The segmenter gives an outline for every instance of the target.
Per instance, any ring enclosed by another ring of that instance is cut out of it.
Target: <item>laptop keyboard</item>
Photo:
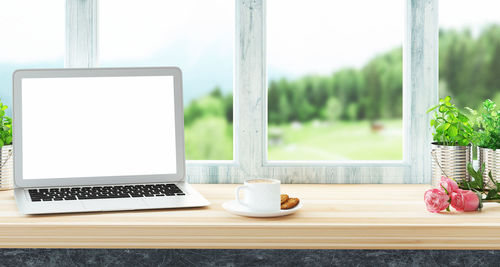
[[[135,185],[113,186],[76,187],[43,189],[28,189],[32,201],[36,202],[43,201],[55,201],[101,199],[128,198],[143,197],[154,197],[175,196],[186,195],[174,184],[149,184],[145,185]]]

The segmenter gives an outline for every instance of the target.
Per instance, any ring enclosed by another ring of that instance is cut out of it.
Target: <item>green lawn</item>
[[[381,121],[384,128],[378,132],[372,132],[369,121],[351,122],[337,122],[333,123],[315,122],[292,125],[270,126],[269,131],[270,135],[268,155],[269,160],[402,160],[402,124],[401,120]]]
[[[366,121],[329,123],[321,122],[310,122],[302,124],[271,125],[268,130],[270,134],[268,156],[269,160],[402,160],[402,125],[401,120],[382,121],[383,130],[374,133],[370,127],[370,123]],[[211,117],[198,120],[186,129],[186,145],[187,159],[194,160],[231,160],[233,156],[232,124],[228,124],[223,118]]]

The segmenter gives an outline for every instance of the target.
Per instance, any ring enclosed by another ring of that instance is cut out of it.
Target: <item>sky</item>
[[[26,0],[17,0],[15,1],[3,1],[0,10],[0,33],[2,37],[0,43],[0,64],[6,63],[21,64],[32,64],[59,61],[64,57],[65,51],[65,0],[52,0],[48,1]]]
[[[185,103],[218,85],[226,91],[232,90],[234,52],[235,6],[233,0],[189,0],[175,1],[153,0],[99,0],[99,66],[181,66],[184,72]],[[331,1],[323,0],[267,0],[267,54],[269,78],[274,79],[284,76],[292,78],[311,73],[330,74],[335,70],[346,66],[360,67],[377,54],[399,46],[402,42],[403,13],[403,0],[372,1],[368,0]],[[25,67],[62,66],[65,52],[65,0],[40,1],[36,0],[3,1],[0,11],[0,33],[4,37],[0,43],[0,97],[4,98],[11,91],[10,78],[12,68]],[[500,23],[500,0],[439,0],[440,26],[447,28],[460,28],[472,25],[475,32],[487,23]]]
[[[312,73],[331,74],[334,70],[344,67],[360,67],[374,55],[391,49],[401,45],[402,41],[403,11],[401,0],[368,1],[364,0],[334,1],[316,0],[268,0],[267,5],[267,58],[270,78],[278,76],[289,76],[296,77],[306,74]]]

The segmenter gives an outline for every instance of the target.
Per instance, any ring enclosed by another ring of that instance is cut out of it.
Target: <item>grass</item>
[[[269,135],[274,137],[269,140],[268,160],[402,160],[402,124],[401,120],[390,120],[381,122],[384,127],[380,132],[372,132],[369,121],[327,123],[317,122],[311,122],[300,125],[296,124],[279,125],[269,126]]]
[[[269,130],[270,136],[268,154],[269,160],[402,160],[402,125],[401,120],[382,121],[384,129],[379,132],[373,132],[368,121],[326,123],[322,122],[310,122],[302,124],[270,125]],[[224,118],[210,117],[198,120],[186,128],[186,152],[188,160],[229,160],[233,159],[232,150],[233,141],[232,135],[233,125],[227,123]]]

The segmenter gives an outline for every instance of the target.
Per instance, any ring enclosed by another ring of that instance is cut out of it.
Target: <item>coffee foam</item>
[[[272,184],[276,183],[276,181],[268,179],[253,179],[252,180],[248,180],[245,182],[249,183],[254,184],[260,183],[265,184]]]

